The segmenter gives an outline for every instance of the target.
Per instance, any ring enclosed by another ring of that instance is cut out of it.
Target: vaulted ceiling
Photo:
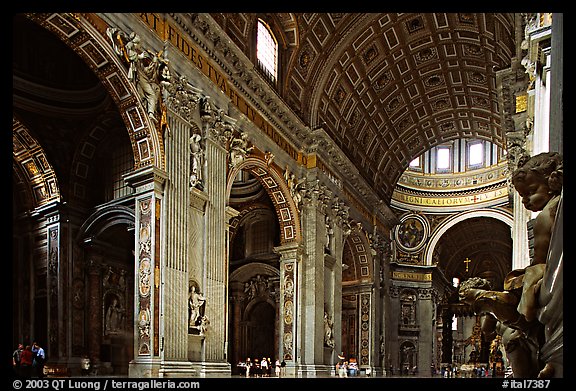
[[[510,66],[515,50],[514,14],[468,13],[329,13],[270,14],[236,13],[212,15],[236,45],[248,53],[253,52],[252,37],[258,17],[264,18],[275,33],[281,45],[279,94],[310,128],[321,126],[356,166],[364,178],[387,203],[390,199],[396,183],[411,160],[435,145],[459,138],[475,138],[487,140],[505,148],[496,81],[496,71]]]
[[[513,16],[500,14],[284,14],[262,15],[273,25],[285,49],[281,58],[284,72],[277,92],[310,127],[325,122],[323,128],[335,141],[384,200],[389,201],[396,183],[411,160],[431,147],[453,139],[464,137],[483,138],[505,148],[495,75],[496,70],[508,66],[515,51],[512,39],[514,35]],[[122,129],[119,115],[98,80],[81,60],[52,34],[22,17],[15,17],[13,25],[13,112],[41,145],[58,178],[64,199],[71,196],[71,159],[82,135],[96,135],[91,129]],[[508,266],[511,252],[510,229],[493,219],[474,219],[457,226],[446,234],[440,250],[441,267],[449,275],[466,276],[462,259],[487,260]],[[214,18],[246,54],[251,50],[249,37],[258,14],[213,14]],[[469,264],[474,272],[484,272]]]

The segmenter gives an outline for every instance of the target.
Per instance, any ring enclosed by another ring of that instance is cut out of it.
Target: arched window
[[[276,82],[277,76],[277,71],[278,45],[276,40],[269,27],[262,19],[258,19],[257,42],[257,56],[258,66],[272,82]]]

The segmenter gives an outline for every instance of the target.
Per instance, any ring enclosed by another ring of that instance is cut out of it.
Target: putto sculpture
[[[517,168],[512,175],[512,183],[522,198],[522,202],[525,208],[534,212],[540,212],[533,222],[534,238],[534,255],[529,265],[522,269],[512,270],[505,278],[503,291],[494,291],[487,280],[476,277],[463,281],[459,288],[460,300],[471,305],[476,314],[492,314],[499,321],[493,325],[501,335],[515,377],[534,377],[545,378],[562,376],[563,368],[563,319],[562,296],[563,292],[562,279],[562,208],[563,162],[561,155],[553,151],[519,159]]]

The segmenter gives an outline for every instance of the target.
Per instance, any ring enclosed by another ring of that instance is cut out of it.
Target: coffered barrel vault
[[[286,82],[280,89],[285,100],[304,122],[312,127],[321,126],[356,165],[361,174],[377,191],[386,202],[390,201],[395,184],[412,159],[435,145],[454,139],[470,137],[488,140],[501,147],[505,144],[496,86],[496,71],[510,66],[514,54],[514,19],[512,14],[468,13],[353,14],[331,13],[311,14],[274,14],[279,27],[284,33]],[[253,14],[214,14],[234,42],[249,42]]]

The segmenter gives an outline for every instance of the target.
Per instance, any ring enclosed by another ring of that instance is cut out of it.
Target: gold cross
[[[466,265],[466,270],[464,271],[468,272],[469,270],[469,263],[472,261],[469,259],[467,257],[465,261],[463,261]]]

